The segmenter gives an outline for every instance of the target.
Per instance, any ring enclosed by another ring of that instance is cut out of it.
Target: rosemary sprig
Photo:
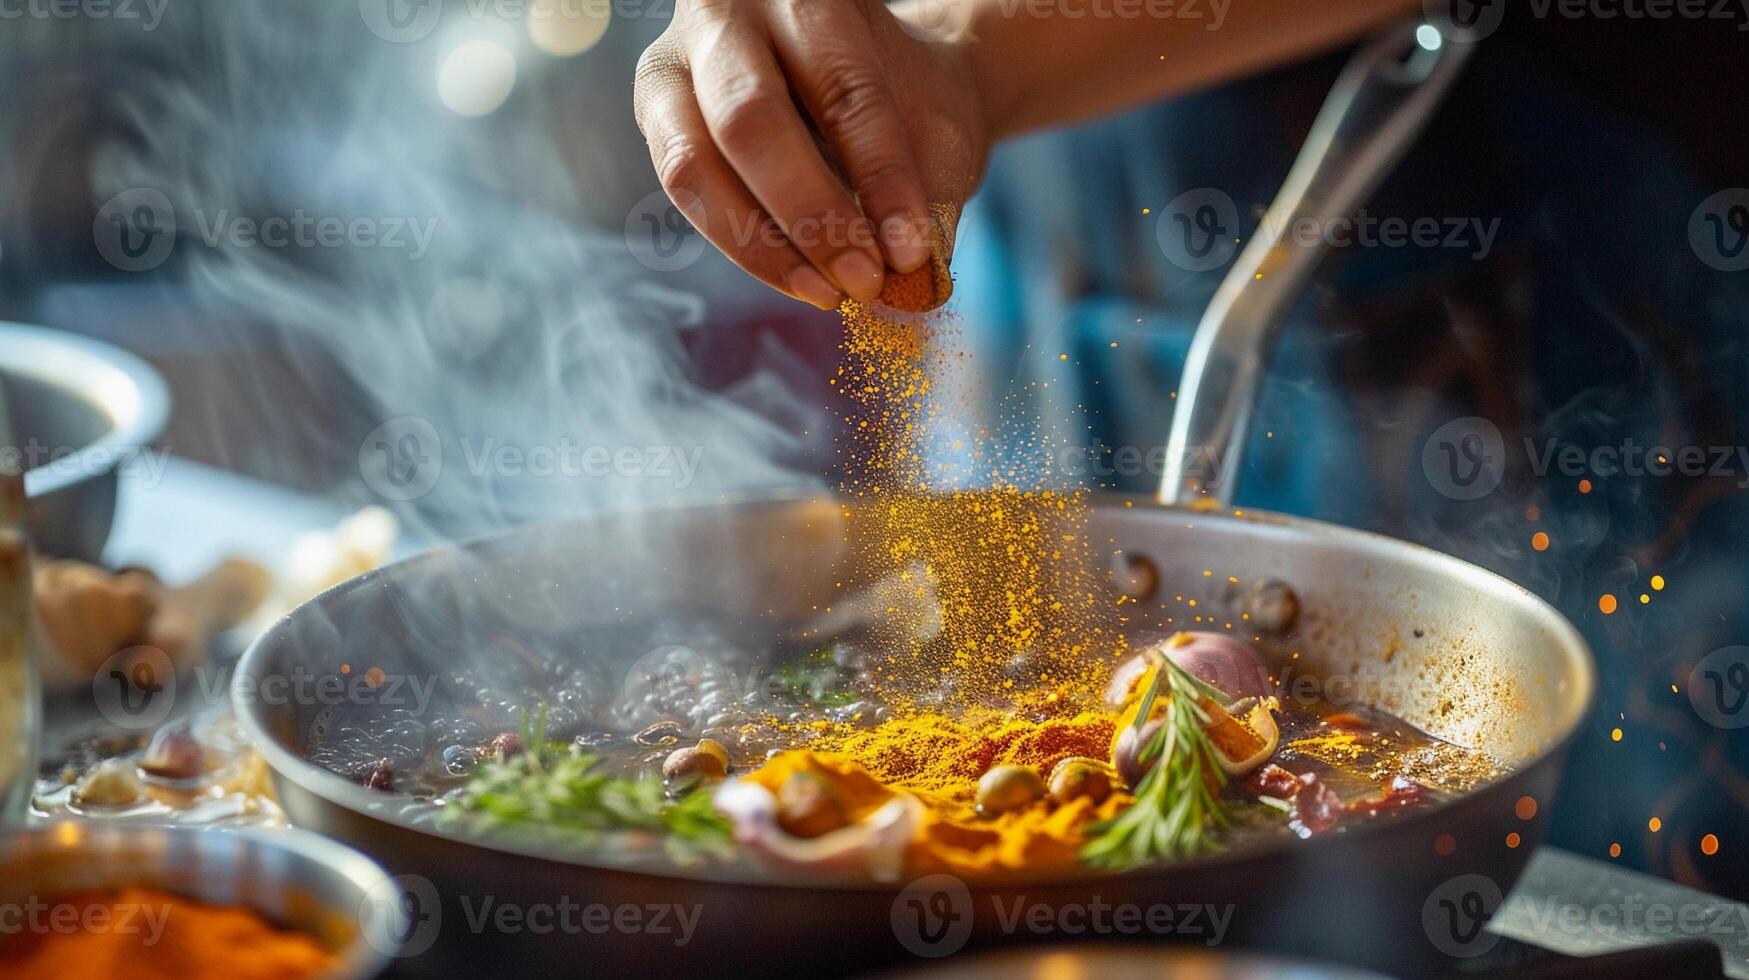
[[[480,829],[500,828],[523,833],[554,835],[587,847],[600,847],[618,835],[644,833],[659,839],[669,858],[680,864],[712,857],[727,857],[731,830],[726,819],[713,808],[709,791],[694,791],[672,799],[654,773],[637,778],[613,776],[596,771],[600,759],[570,745],[545,742],[545,706],[532,723],[525,717],[522,729],[526,750],[507,759],[485,762],[470,778],[463,790],[445,807],[444,819],[452,824],[466,823]]]
[[[1198,702],[1206,696],[1220,702],[1226,696],[1164,657],[1142,699],[1133,725],[1139,730],[1148,723],[1157,698],[1167,697],[1166,721],[1140,750],[1140,763],[1158,760],[1136,789],[1136,801],[1120,815],[1089,827],[1090,839],[1081,852],[1082,860],[1099,867],[1120,868],[1193,856],[1218,849],[1216,831],[1230,821],[1217,793],[1227,779],[1216,758],[1214,746],[1202,726],[1210,719]]]

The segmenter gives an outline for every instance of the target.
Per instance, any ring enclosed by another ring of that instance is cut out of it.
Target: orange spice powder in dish
[[[300,980],[332,971],[336,959],[309,935],[276,928],[255,911],[241,907],[209,904],[157,889],[128,887],[72,894],[47,904],[38,928],[27,927],[0,946],[0,978],[64,978],[68,980],[123,978],[130,980]]]

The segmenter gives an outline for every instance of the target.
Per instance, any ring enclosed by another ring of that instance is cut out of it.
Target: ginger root
[[[62,687],[85,683],[113,655],[134,646],[160,649],[181,670],[204,656],[210,637],[239,623],[263,601],[271,585],[271,575],[261,565],[242,559],[229,559],[197,581],[178,588],[167,587],[151,572],[137,569],[113,572],[81,562],[49,559],[35,563],[33,582],[37,627],[45,649],[43,677],[46,687]]]

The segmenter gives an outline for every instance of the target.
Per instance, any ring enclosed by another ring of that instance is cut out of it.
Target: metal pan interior
[[[344,665],[375,664],[392,675],[436,675],[476,654],[484,636],[505,632],[546,646],[583,635],[595,638],[577,656],[600,657],[615,684],[639,649],[614,649],[614,631],[665,617],[705,616],[753,642],[778,635],[829,605],[855,582],[858,509],[833,499],[799,499],[680,509],[628,519],[603,518],[527,529],[429,553],[351,581],[301,607],[264,636],[244,657],[234,693],[242,722],[283,784],[333,807],[426,834],[439,833],[410,819],[405,801],[354,784],[306,760],[307,735],[320,705],[271,695],[276,679],[334,675]],[[1583,716],[1596,683],[1589,653],[1575,630],[1536,596],[1496,575],[1436,552],[1380,536],[1263,513],[1226,514],[1161,508],[1122,498],[1100,497],[1088,528],[1089,539],[1154,567],[1161,585],[1140,614],[1164,621],[1178,597],[1194,598],[1211,619],[1238,619],[1249,583],[1276,578],[1294,587],[1302,610],[1290,631],[1262,638],[1265,652],[1297,681],[1385,710],[1446,741],[1486,753],[1521,770],[1563,747]],[[766,884],[784,879],[712,869],[701,876]],[[469,841],[483,847],[546,857],[511,843]],[[1318,847],[1320,842],[1283,839],[1271,849]],[[1403,819],[1431,818],[1437,807]]]

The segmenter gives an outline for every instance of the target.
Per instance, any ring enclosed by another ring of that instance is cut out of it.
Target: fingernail
[[[879,292],[882,273],[880,266],[865,254],[859,251],[850,251],[842,254],[831,262],[831,270],[842,289],[860,301],[867,302],[873,300]]]
[[[824,310],[835,309],[840,303],[843,295],[811,266],[803,265],[792,271],[787,278],[787,283],[792,293],[807,302]]]
[[[886,251],[889,262],[896,271],[908,273],[924,265],[929,259],[933,250],[927,223],[916,219],[896,219],[887,224]]]

